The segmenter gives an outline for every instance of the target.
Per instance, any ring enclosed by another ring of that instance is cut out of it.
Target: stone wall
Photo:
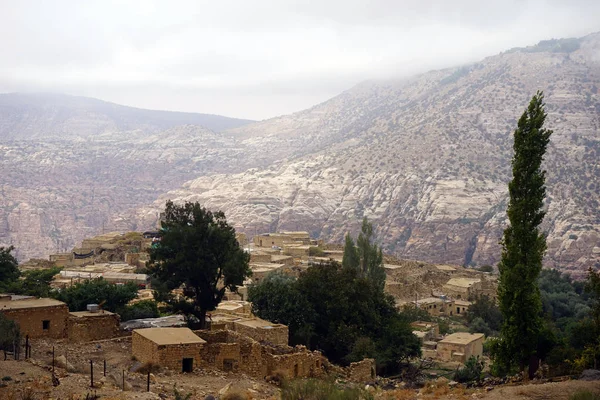
[[[168,345],[158,345],[134,331],[132,333],[132,355],[136,357],[138,361],[145,363],[150,362],[178,372],[182,372],[182,362],[184,358],[193,358],[193,368],[199,368],[202,364],[201,354],[205,343],[178,344]]]
[[[376,365],[374,359],[363,359],[362,361],[358,362],[351,363],[349,367],[347,368],[348,372],[348,379],[354,382],[366,382],[374,380],[376,376]]]
[[[455,343],[449,343],[439,342],[437,348],[437,354],[439,358],[445,361],[457,361],[463,363],[472,356],[482,356],[483,352],[483,338],[465,344]]]
[[[6,318],[13,320],[19,325],[20,331],[23,336],[27,335],[31,338],[39,338],[43,337],[56,338],[65,338],[67,335],[67,323],[69,312],[68,308],[66,304],[44,307],[27,308],[0,310],[4,314]]]
[[[289,330],[287,326],[280,324],[271,324],[266,327],[262,327],[246,325],[243,321],[239,322],[233,322],[234,330],[242,335],[247,336],[259,342],[266,342],[278,345],[287,345],[289,340]]]
[[[303,346],[298,346],[293,353],[285,354],[265,354],[267,366],[267,373],[270,374],[277,372],[291,378],[319,377],[325,374],[323,367],[323,356],[318,352],[312,352],[308,350]]]
[[[201,355],[204,345],[203,343],[192,343],[190,344],[166,345],[158,346],[158,363],[162,366],[178,372],[182,372],[182,363],[184,358],[193,358],[193,369],[200,367],[202,363]]]
[[[70,341],[81,342],[108,339],[116,337],[120,335],[120,331],[119,327],[120,319],[117,314],[104,312],[97,313],[89,313],[89,316],[79,316],[71,312],[68,319],[68,336]]]

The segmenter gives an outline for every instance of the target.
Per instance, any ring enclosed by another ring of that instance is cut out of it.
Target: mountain
[[[159,197],[152,205],[121,217],[120,222],[135,220],[138,227],[155,224],[157,213],[167,199],[199,201],[210,208],[223,210],[236,228],[249,234],[290,229],[305,229],[324,239],[341,242],[346,231],[356,234],[365,215],[375,224],[377,237],[386,251],[403,258],[468,265],[494,264],[499,260],[502,231],[506,225],[507,184],[511,174],[512,136],[517,120],[537,89],[545,91],[548,115],[547,127],[554,130],[546,158],[548,211],[543,228],[548,233],[548,249],[544,264],[581,276],[588,266],[600,268],[600,103],[600,33],[581,38],[544,41],[535,46],[511,50],[470,65],[426,73],[409,79],[365,82],[326,102],[301,112],[235,128],[227,131],[243,147],[261,150],[276,159],[272,164],[233,173],[200,176]]]
[[[87,137],[104,133],[140,130],[148,132],[156,132],[182,125],[199,125],[216,132],[245,125],[253,121],[225,117],[217,115],[149,110],[129,107],[103,101],[97,99],[59,94],[36,94],[10,93],[0,95],[0,136],[1,140],[46,139],[51,136],[61,137],[70,136]]]
[[[199,175],[239,171],[264,163],[263,156],[241,156],[242,151],[234,139],[216,131],[243,125],[248,121],[212,115],[145,110],[122,106],[88,98],[60,95],[0,94],[0,216],[0,246],[14,245],[19,261],[34,257],[46,257],[53,252],[71,250],[82,238],[102,232],[112,215],[150,203],[158,196]]]

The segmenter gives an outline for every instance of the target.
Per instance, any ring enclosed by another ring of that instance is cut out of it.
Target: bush
[[[288,382],[283,385],[281,396],[281,400],[372,400],[373,396],[364,390],[357,388],[339,388],[333,382],[313,379],[297,380]]]
[[[572,394],[569,398],[569,400],[600,400],[600,393],[595,393],[589,390],[585,389],[581,389]]]
[[[144,300],[133,304],[125,306],[119,313],[121,317],[121,321],[126,321],[134,319],[151,318],[155,318],[160,316],[157,304],[154,300]]]
[[[56,293],[53,292],[54,297],[63,302],[67,303],[70,311],[82,311],[86,310],[88,304],[100,304],[104,310],[113,312],[117,312],[123,308],[127,303],[137,297],[138,286],[133,283],[129,283],[122,285],[117,285],[110,283],[102,278],[98,278],[74,284],[73,286]]]
[[[483,373],[484,363],[477,357],[471,356],[466,362],[464,367],[457,370],[454,376],[454,380],[460,383],[476,382],[480,382],[483,377]]]
[[[320,247],[312,246],[310,247],[309,248],[309,256],[322,257],[326,256],[324,250]]]

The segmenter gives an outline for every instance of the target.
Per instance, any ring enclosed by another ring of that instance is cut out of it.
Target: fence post
[[[94,387],[93,370],[93,362],[94,361],[90,360],[90,367],[91,375],[90,380],[90,387],[92,388]]]
[[[106,376],[106,360],[104,360],[103,365],[103,376]]]
[[[147,377],[147,390],[149,393],[150,389],[150,370],[148,370]]]
[[[52,373],[54,376],[55,368],[55,348],[53,345],[52,352]]]
[[[26,335],[25,348],[25,359],[28,359],[29,357],[28,349],[29,347],[29,335]]]
[[[125,371],[123,368],[122,375],[122,390],[125,391]]]

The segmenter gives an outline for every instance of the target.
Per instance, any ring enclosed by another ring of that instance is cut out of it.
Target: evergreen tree
[[[383,265],[383,259],[382,250],[376,244],[372,243],[373,229],[372,224],[368,222],[366,216],[363,220],[361,232],[358,237],[357,242],[357,249],[360,261],[360,268],[363,275],[375,283],[376,283],[382,290],[385,284],[385,271]]]
[[[367,278],[376,284],[379,288],[383,290],[385,283],[385,271],[383,265],[383,257],[382,250],[376,244],[372,243],[373,229],[372,224],[368,222],[368,218],[364,217],[360,233],[355,244],[349,233],[346,235],[342,266],[348,268],[354,268],[359,270],[362,276]]]
[[[502,257],[498,267],[500,275],[499,279],[498,296],[500,309],[504,317],[501,333],[501,344],[496,353],[496,361],[504,367],[518,366],[522,372],[529,363],[529,373],[531,377],[537,368],[538,339],[542,325],[541,313],[542,307],[537,280],[542,268],[542,261],[546,246],[546,236],[538,229],[546,213],[543,209],[546,192],[545,187],[545,173],[541,166],[552,131],[542,127],[547,115],[544,109],[543,92],[538,92],[533,97],[527,109],[518,121],[518,126],[514,133],[514,151],[512,162],[513,178],[508,184],[510,198],[507,211],[510,225],[504,230]]]
[[[345,239],[344,254],[343,252],[342,266],[346,268],[353,268],[358,269],[360,264],[360,260],[358,254],[355,244],[352,238],[349,233],[347,233]]]

